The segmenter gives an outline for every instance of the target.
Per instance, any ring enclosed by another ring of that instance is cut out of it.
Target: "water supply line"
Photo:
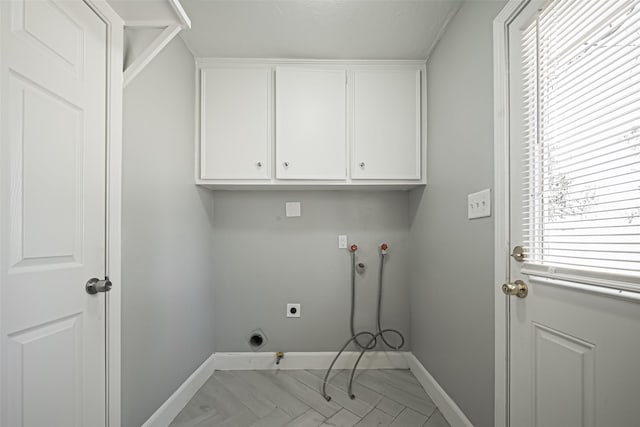
[[[322,394],[327,401],[331,401],[331,397],[326,392],[326,387],[329,375],[333,367],[340,356],[349,344],[353,342],[360,348],[360,353],[352,369],[348,386],[348,394],[351,399],[355,399],[352,389],[353,381],[356,369],[365,352],[371,350],[377,346],[378,338],[381,338],[385,345],[393,350],[399,350],[405,345],[405,339],[402,333],[395,329],[382,329],[381,320],[384,262],[389,248],[386,243],[382,243],[379,247],[380,251],[380,258],[378,282],[377,323],[377,330],[375,334],[368,331],[355,332],[354,324],[355,310],[355,269],[356,261],[355,254],[358,248],[354,243],[350,248],[352,260],[351,281],[351,303],[350,324],[351,336],[336,355],[332,361],[324,377],[322,387]],[[395,333],[400,339],[400,343],[396,346],[389,343],[384,336],[385,333]],[[362,336],[366,336],[370,337],[368,342],[364,345],[357,339]]]
[[[371,349],[375,348],[377,341],[371,346],[370,345],[372,341],[370,338],[369,342],[365,345],[361,344],[357,337],[363,335],[368,335],[373,338],[373,334],[365,331],[365,333],[361,334],[360,333],[356,334],[354,325],[355,319],[355,289],[356,267],[356,251],[358,250],[358,246],[355,244],[350,245],[351,259],[351,297],[350,320],[350,330],[353,341],[359,349]]]
[[[380,260],[379,264],[378,287],[377,314],[377,333],[385,344],[386,345],[394,350],[399,350],[405,345],[405,338],[400,331],[393,329],[387,329],[383,330],[381,323],[382,303],[383,283],[384,261],[388,251],[388,244],[383,242],[380,246]],[[400,345],[394,346],[387,341],[384,335],[387,332],[395,333],[401,340]]]

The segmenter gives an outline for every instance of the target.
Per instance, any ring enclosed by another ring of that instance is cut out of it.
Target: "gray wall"
[[[368,268],[358,279],[357,329],[374,328],[378,256],[376,246],[383,240],[392,245],[385,273],[384,324],[402,330],[410,341],[409,347],[477,427],[493,425],[493,219],[466,220],[466,194],[492,186],[492,75],[491,22],[504,2],[469,0],[457,14],[428,63],[429,117],[428,187],[408,192],[305,191],[209,192],[193,185],[193,142],[194,74],[192,57],[180,39],[174,40],[125,91],[123,226],[123,427],[140,426],[214,350],[224,352],[248,350],[247,333],[260,326],[270,339],[262,351],[334,351],[348,338],[349,286],[349,257],[347,251],[337,249],[337,234],[346,234],[360,246],[359,258]],[[302,218],[285,218],[285,201],[302,201]],[[301,319],[286,319],[285,303],[302,302]]]
[[[375,326],[378,265],[377,245],[385,240],[392,247],[385,266],[384,326],[398,328],[409,338],[408,252],[408,192],[301,191],[297,192],[264,191],[259,192],[216,192],[214,198],[214,222],[215,246],[213,260],[215,268],[215,332],[216,352],[250,351],[246,336],[256,327],[262,328],[270,341],[261,351],[333,351],[339,349],[349,337],[350,257],[346,249],[337,249],[337,234],[347,234],[350,242],[359,244],[358,260],[366,264],[364,275],[357,278],[357,307],[356,328],[372,330]],[[302,217],[286,218],[285,201],[302,201]],[[286,302],[301,302],[301,319],[287,319],[285,315]]]
[[[471,0],[465,3],[451,23],[427,64],[428,82],[428,184],[425,190],[412,190],[410,197],[412,267],[411,271],[412,343],[414,353],[475,426],[493,426],[493,366],[494,362],[493,339],[493,299],[495,283],[493,277],[493,218],[470,220],[466,219],[466,195],[493,185],[492,21],[505,2]]]
[[[122,398],[124,427],[139,427],[213,351],[213,290],[211,256],[213,243],[211,222],[212,194],[194,186],[193,134],[194,130],[194,68],[192,56],[178,37],[125,89],[124,104],[123,258],[123,299]]]

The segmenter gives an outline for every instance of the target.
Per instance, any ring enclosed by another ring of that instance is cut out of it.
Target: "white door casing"
[[[0,3],[2,56],[1,71],[2,174],[1,183],[2,269],[0,286],[2,345],[2,425],[106,425],[106,352],[105,295],[87,295],[83,286],[90,277],[103,277],[107,267],[106,237],[119,229],[119,214],[114,215],[114,229],[108,229],[106,219],[107,155],[119,154],[118,147],[106,143],[118,141],[119,121],[114,119],[111,107],[120,101],[112,90],[120,83],[111,79],[114,60],[107,48],[109,43],[121,39],[114,13],[101,2],[92,2],[92,6],[80,1],[20,1]],[[119,245],[109,252],[109,264],[119,268]],[[110,165],[110,184],[120,183],[116,178]],[[119,197],[119,188],[117,184],[109,198]],[[111,341],[111,345],[119,352],[119,342]],[[118,337],[111,330],[109,339]],[[111,397],[120,396],[114,389]]]
[[[529,195],[522,171],[524,149],[524,97],[521,79],[521,30],[543,4],[536,1],[512,1],[507,6],[494,22],[496,129],[496,314],[496,400],[495,413],[497,426],[630,426],[638,423],[634,411],[640,386],[640,372],[636,368],[636,362],[640,357],[640,294],[580,282],[540,276],[508,256],[513,246],[525,244],[523,233],[523,199]],[[525,298],[507,297],[502,294],[499,284],[521,280],[529,285],[529,295]]]

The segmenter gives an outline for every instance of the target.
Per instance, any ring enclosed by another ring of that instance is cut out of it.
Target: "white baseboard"
[[[189,401],[215,371],[215,354],[213,354],[185,380],[185,381],[141,427],[167,427],[186,405]]]
[[[240,353],[216,353],[215,370],[271,370],[276,369],[289,370],[312,369],[327,369],[337,352],[287,352],[277,366],[275,352],[242,352]],[[357,369],[408,369],[407,358],[408,352],[396,352],[372,351],[366,352],[359,364]],[[342,354],[334,366],[334,369],[351,369],[360,353],[353,350]]]
[[[434,402],[444,417],[452,427],[473,427],[473,425],[457,405],[432,376],[421,363],[412,353],[407,353],[407,360],[409,368],[414,375]]]
[[[312,369],[327,369],[336,354],[335,352],[288,352],[277,366],[275,353],[269,352],[261,352],[253,353],[243,352],[241,353],[214,353],[196,370],[141,427],[167,427],[206,381],[216,370],[271,370],[276,369],[289,370]],[[452,427],[474,427],[460,409],[413,354],[409,352],[395,352],[374,351],[365,353],[357,369],[410,369]],[[353,351],[343,353],[334,366],[335,369],[351,369],[360,353]]]

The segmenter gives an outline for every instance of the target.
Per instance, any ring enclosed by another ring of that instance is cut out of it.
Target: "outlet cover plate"
[[[301,304],[299,303],[287,303],[286,314],[287,318],[299,318],[300,316],[300,312]]]
[[[468,195],[467,205],[468,211],[468,219],[473,219],[487,217],[491,217],[491,196],[490,189],[486,189],[479,192],[474,193]]]
[[[286,202],[285,205],[286,217],[300,217],[301,215],[301,203],[299,202]]]
[[[339,235],[338,238],[338,248],[341,249],[346,249],[348,244],[348,242],[347,235]]]

